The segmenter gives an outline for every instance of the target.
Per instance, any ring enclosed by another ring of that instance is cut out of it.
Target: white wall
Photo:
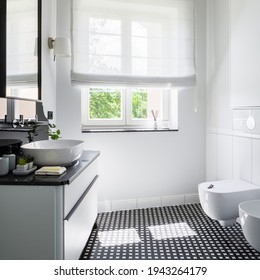
[[[260,165],[260,111],[256,109],[251,111],[245,108],[244,110],[232,110],[230,100],[230,73],[235,70],[230,67],[230,51],[229,47],[231,35],[229,30],[230,18],[230,8],[229,1],[225,0],[208,0],[207,41],[207,124],[207,180],[242,179],[260,185],[260,175],[259,171]],[[256,118],[256,128],[251,131],[246,127],[246,120],[251,113]]]
[[[205,57],[206,49],[206,0],[198,0],[197,14],[198,24],[198,81],[199,109],[197,113],[194,112],[194,89],[186,90],[179,94],[179,132],[135,133],[81,133],[81,98],[79,89],[70,87],[70,59],[57,59],[57,125],[61,130],[64,138],[74,138],[86,140],[86,149],[101,150],[99,161],[99,201],[104,202],[103,206],[110,205],[111,201],[118,201],[118,208],[123,208],[128,203],[128,207],[138,207],[145,204],[143,198],[170,196],[182,194],[197,194],[197,184],[205,180],[205,93],[206,61]],[[57,36],[70,36],[69,6],[70,0],[58,0],[57,11]],[[128,202],[125,204],[119,202],[123,200]]]

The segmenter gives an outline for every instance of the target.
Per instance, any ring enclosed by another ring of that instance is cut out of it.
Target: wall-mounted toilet
[[[206,214],[211,218],[219,221],[220,224],[225,227],[235,225],[236,220],[239,216],[239,212],[238,205],[242,202],[250,200],[260,199],[260,187],[240,180],[224,180],[226,181],[221,181],[205,182],[198,185],[198,189],[200,202],[203,209]]]
[[[253,200],[249,201],[246,201],[239,204],[239,213],[242,230],[245,237],[249,244],[258,251],[260,252],[260,200]]]

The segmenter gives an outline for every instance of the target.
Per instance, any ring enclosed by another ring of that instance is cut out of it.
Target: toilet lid
[[[199,189],[204,190],[209,190],[210,192],[221,193],[228,193],[235,192],[246,191],[250,190],[259,189],[260,191],[260,187],[241,180],[226,180],[224,181],[218,181],[206,182],[199,184]],[[209,189],[207,188],[211,185],[215,186],[214,187]]]

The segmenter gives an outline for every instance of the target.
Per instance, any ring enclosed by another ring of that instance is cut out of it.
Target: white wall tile
[[[109,212],[113,211],[112,210],[112,206],[111,201],[101,201],[103,202],[98,202],[98,213]]]
[[[200,202],[199,197],[199,195],[197,194],[187,194],[189,195],[185,195],[185,204],[199,203]]]
[[[252,113],[252,115],[255,119],[256,125],[254,130],[252,130],[252,133],[255,134],[260,135],[260,110],[254,110]]]
[[[233,178],[236,179],[240,179],[251,183],[252,179],[251,172],[252,168],[251,164],[252,160],[251,155],[251,140],[250,138],[240,137],[234,137],[233,140]]]
[[[233,143],[232,136],[218,134],[217,137],[217,180],[221,180],[232,179],[232,147]]]
[[[250,133],[251,132],[247,127],[247,120],[250,114],[250,111],[248,110],[234,110],[233,113],[233,130],[242,132],[246,133]]]
[[[143,198],[137,199],[137,206],[139,209],[143,208],[160,207],[162,205],[162,201],[161,197],[155,197],[151,198]]]
[[[166,196],[162,197],[162,206],[180,205],[182,205],[184,204],[184,195],[178,195],[174,196]]]
[[[122,200],[112,201],[112,211],[126,210],[135,209],[137,208],[137,203],[136,199],[130,199],[128,200]]]
[[[252,183],[260,186],[260,140],[254,139],[252,139]]]
[[[98,204],[98,211],[99,213],[103,212],[107,212],[125,210],[136,209],[149,208],[165,206],[180,205],[195,203],[199,203],[199,198],[198,194],[194,193],[195,194],[186,194],[169,196],[157,197],[142,198],[125,200],[106,201],[100,202]]]
[[[216,169],[216,165],[217,161],[216,159],[217,151],[216,153],[217,147],[217,134],[213,133],[207,133],[206,140],[206,181],[212,181],[216,180],[217,176]]]

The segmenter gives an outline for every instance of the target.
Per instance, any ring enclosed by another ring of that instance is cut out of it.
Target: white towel
[[[57,175],[55,176],[63,174],[66,170],[66,168],[65,167],[55,166],[45,166],[41,168],[34,173],[37,175]]]

